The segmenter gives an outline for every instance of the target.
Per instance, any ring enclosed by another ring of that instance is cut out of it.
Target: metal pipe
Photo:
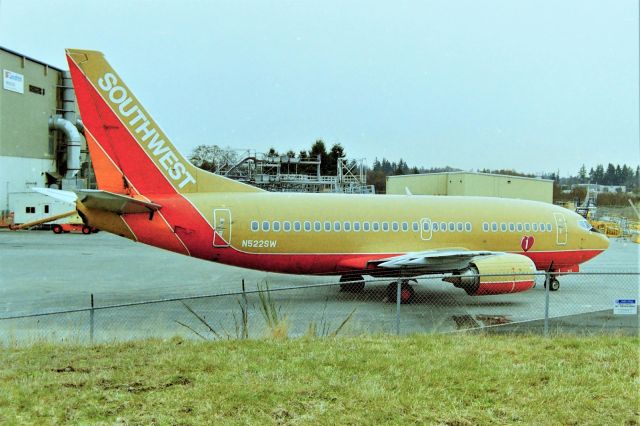
[[[83,135],[84,135],[84,125],[81,119],[82,118],[76,118],[75,125],[79,132]]]
[[[19,230],[50,222],[71,216],[78,212],[74,210],[68,212],[56,215],[30,222],[15,226],[11,226],[9,230]]]
[[[80,134],[74,123],[57,115],[49,118],[49,128],[53,130],[59,130],[64,133],[67,141],[67,170],[64,178],[72,178],[77,174],[80,169],[81,139]]]

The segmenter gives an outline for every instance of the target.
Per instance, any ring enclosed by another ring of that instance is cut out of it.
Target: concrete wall
[[[394,176],[387,178],[387,194],[404,194],[406,186],[414,195],[482,196],[524,199],[552,203],[553,199],[553,181],[547,180],[500,175],[464,172],[455,172],[451,173],[440,173],[417,175]]]

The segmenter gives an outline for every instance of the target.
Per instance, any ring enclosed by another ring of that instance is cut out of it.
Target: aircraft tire
[[[61,226],[59,225],[53,225],[52,230],[54,234],[61,234],[63,231]]]
[[[550,283],[550,287],[549,290],[552,291],[558,291],[560,287],[560,283],[558,279],[556,278],[551,278],[549,282]]]
[[[400,304],[411,304],[415,297],[415,292],[414,288],[410,285],[408,280],[401,280],[400,299]],[[388,285],[386,290],[387,294],[387,301],[390,303],[396,303],[397,293],[397,288],[398,282],[394,281]]]

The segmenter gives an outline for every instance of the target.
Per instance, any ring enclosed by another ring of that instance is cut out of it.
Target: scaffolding
[[[321,157],[292,157],[285,155],[278,156],[265,154],[250,150],[244,150],[237,157],[241,159],[233,164],[222,165],[215,172],[221,175],[273,192],[309,192],[358,193],[364,194],[375,193],[373,185],[366,185],[366,170],[364,159],[356,160],[338,159],[336,176],[321,175]]]

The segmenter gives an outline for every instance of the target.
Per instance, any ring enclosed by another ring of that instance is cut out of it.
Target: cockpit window
[[[587,220],[581,219],[579,220],[578,221],[578,226],[583,229],[588,231],[597,232],[598,232]]]

